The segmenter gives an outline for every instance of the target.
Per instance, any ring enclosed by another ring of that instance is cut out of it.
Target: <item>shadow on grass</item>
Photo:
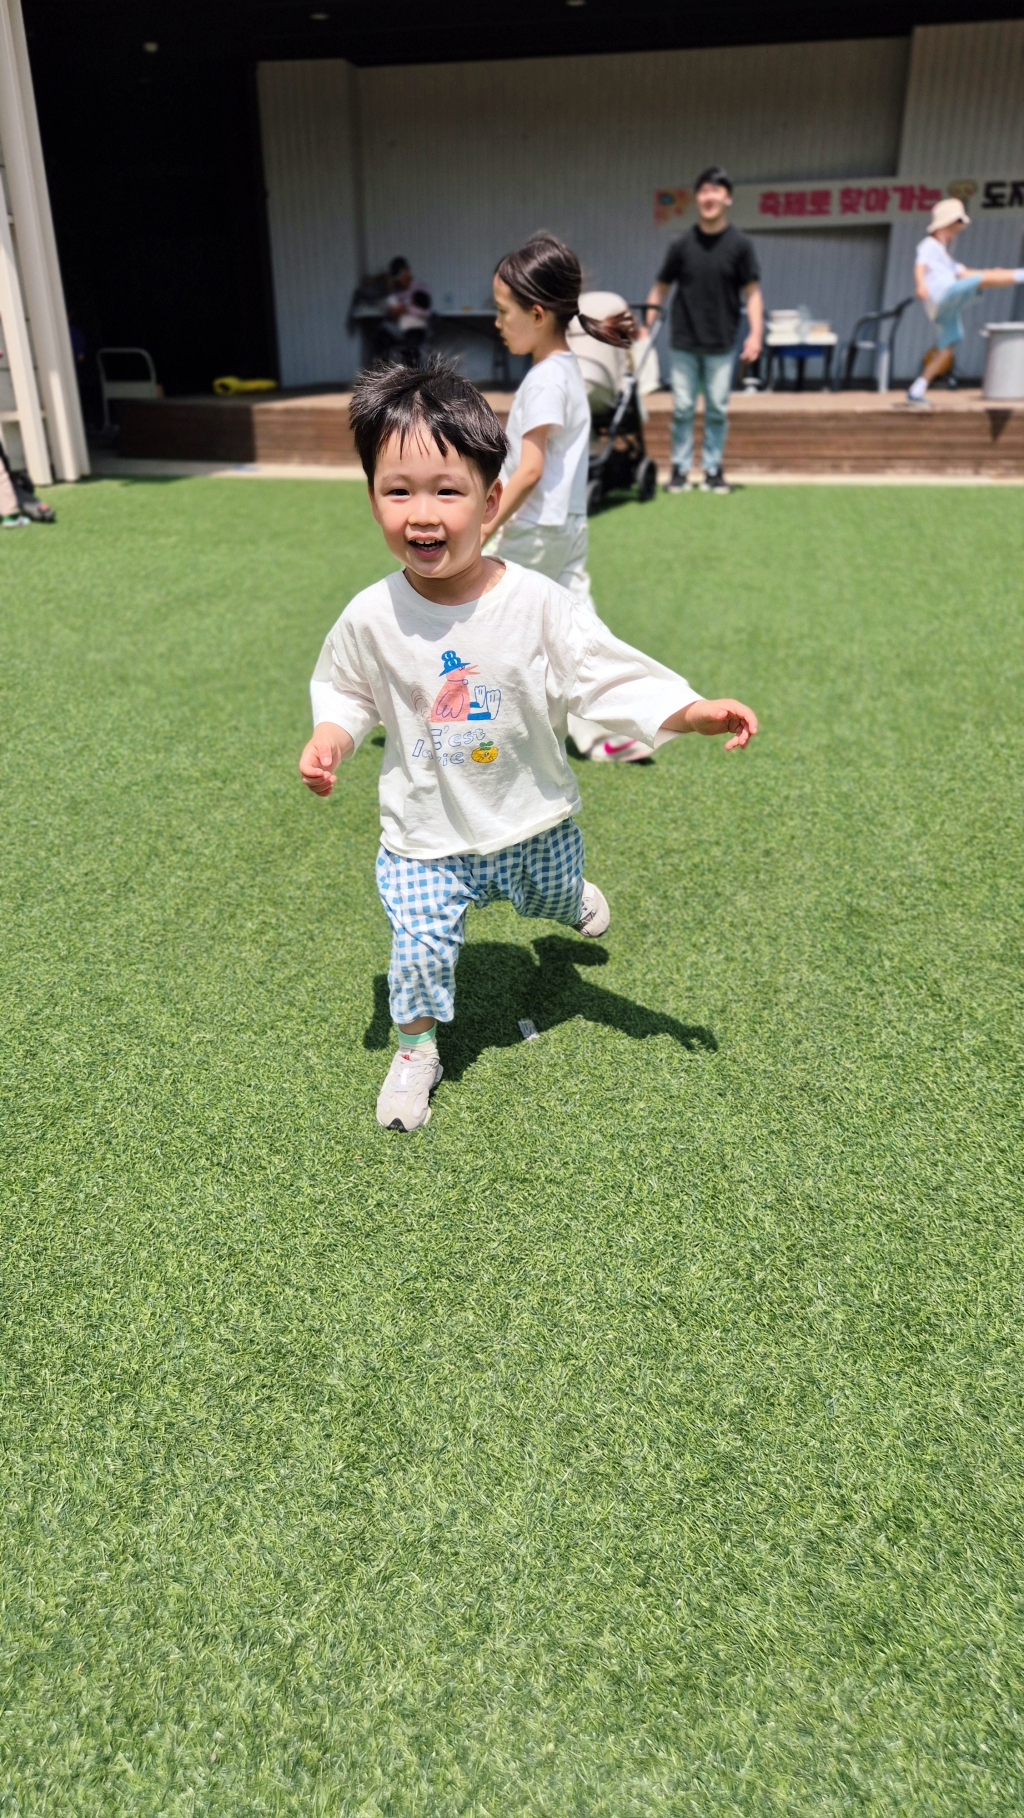
[[[457,1019],[441,1032],[440,1043],[447,1078],[458,1080],[486,1049],[520,1043],[519,1018],[531,1018],[540,1033],[575,1017],[616,1028],[637,1040],[665,1033],[689,1051],[717,1052],[718,1043],[711,1029],[685,1024],[666,1014],[652,1010],[580,976],[576,967],[598,968],[609,961],[606,949],[555,935],[539,937],[532,944],[536,960],[528,949],[511,943],[471,942],[464,948],[457,968]],[[374,1014],[363,1038],[367,1049],[386,1049],[393,1042],[386,976],[374,978]]]

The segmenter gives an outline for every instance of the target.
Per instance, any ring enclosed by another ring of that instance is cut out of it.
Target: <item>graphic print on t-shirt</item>
[[[468,677],[478,675],[476,667],[460,658],[454,650],[447,650],[442,655],[444,685],[435,699],[430,716],[433,722],[488,720],[496,717],[500,701],[500,690],[488,690],[485,683],[475,683],[471,698]]]
[[[490,725],[498,718],[501,702],[501,688],[490,688],[485,681],[470,681],[479,674],[477,667],[451,649],[442,653],[441,687],[429,710],[430,744],[423,738],[416,740],[411,757],[438,761],[443,765],[464,763],[467,748],[475,762],[491,763],[498,755],[497,748],[490,739],[475,732],[447,729],[473,723]],[[422,712],[427,705],[423,696],[418,695],[416,703]]]

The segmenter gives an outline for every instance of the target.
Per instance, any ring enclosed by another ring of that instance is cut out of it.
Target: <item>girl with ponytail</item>
[[[614,346],[628,346],[636,330],[628,310],[601,322],[578,315],[582,276],[579,258],[554,235],[539,233],[498,263],[493,282],[498,330],[511,353],[531,356],[531,367],[515,395],[506,428],[510,451],[501,474],[505,486],[492,540],[485,551],[538,571],[559,583],[586,609],[594,611],[587,565],[588,533],[586,503],[591,416],[582,376],[566,338],[566,330],[577,316],[588,334]],[[608,761],[626,761],[649,755],[648,748],[631,739],[606,737],[602,727],[570,718],[569,731],[581,755]]]

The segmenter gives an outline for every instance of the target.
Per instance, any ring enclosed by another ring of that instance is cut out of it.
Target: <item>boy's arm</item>
[[[726,742],[724,749],[743,748],[758,731],[757,719],[752,710],[734,699],[725,698],[714,700],[701,699],[690,703],[667,718],[659,730],[670,733],[697,732],[712,737],[727,732],[733,734]]]
[[[344,613],[324,642],[310,686],[315,731],[301,754],[299,768],[303,781],[317,795],[328,795],[333,788],[337,766],[348,757],[381,717],[364,672],[355,632]]]
[[[299,761],[300,776],[310,790],[317,795],[328,796],[334,788],[336,767],[355,750],[355,742],[349,733],[342,728],[329,722],[322,722],[315,727],[313,735],[304,748]]]
[[[930,299],[927,287],[927,267],[922,263],[914,263],[915,294],[918,300],[926,302]]]
[[[683,733],[730,734],[727,748],[744,747],[757,730],[757,718],[749,708],[734,699],[704,701],[682,676],[615,637],[603,623],[595,621],[574,604],[551,629],[552,645],[564,638],[567,650],[574,647],[582,653],[576,673],[567,689],[567,713],[605,727],[610,733],[629,737],[656,748],[672,737]]]

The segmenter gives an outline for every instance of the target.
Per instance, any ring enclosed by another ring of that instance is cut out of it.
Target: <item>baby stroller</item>
[[[659,387],[660,379],[655,347],[666,312],[661,308],[646,340],[624,349],[607,345],[586,334],[577,321],[567,331],[568,342],[580,366],[591,409],[592,429],[588,470],[587,513],[592,516],[601,506],[607,493],[635,488],[640,503],[654,499],[657,485],[657,465],[645,448],[643,397]],[[581,295],[578,306],[583,314],[599,320],[627,309],[626,300],[614,293],[594,292]]]

